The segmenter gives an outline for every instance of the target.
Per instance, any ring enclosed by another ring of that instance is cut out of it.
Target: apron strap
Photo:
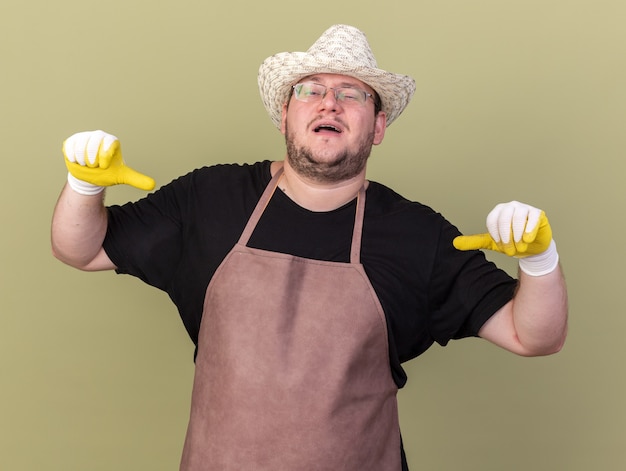
[[[364,212],[366,196],[365,186],[362,186],[357,196],[357,205],[352,240],[350,259],[351,264],[360,264],[361,242],[364,217]]]
[[[283,167],[281,166],[277,171],[268,184],[259,200],[240,237],[239,244],[246,246],[254,230],[273,194],[278,185],[279,180],[283,172]]]

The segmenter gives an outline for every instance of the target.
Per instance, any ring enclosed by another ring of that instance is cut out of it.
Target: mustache
[[[328,120],[329,118],[321,115],[319,115],[312,119],[311,119],[309,123],[307,123],[307,129],[309,129],[315,126],[318,121]],[[335,116],[335,117],[330,118],[330,121],[331,120],[342,126],[345,130],[349,130],[350,129],[347,123],[340,117]]]

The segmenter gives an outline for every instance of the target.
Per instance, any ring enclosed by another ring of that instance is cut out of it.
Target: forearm
[[[93,195],[80,195],[66,185],[60,195],[53,214],[51,233],[52,252],[54,256],[66,264],[81,269],[96,269],[113,268],[105,265],[101,267],[94,268],[90,266],[102,253],[102,245],[107,229],[107,216],[104,204],[104,192]]]
[[[530,276],[520,270],[519,288],[512,302],[512,320],[516,334],[525,354],[532,355],[545,355],[558,352],[564,344],[567,332],[568,305],[566,285],[561,269],[557,267],[554,271],[542,276]]]
[[[557,266],[553,272],[540,276],[532,276],[520,271],[519,286],[514,298],[491,317],[483,326],[479,332],[479,336],[505,349],[522,356],[537,356],[548,355],[558,352],[564,344],[567,332],[568,303],[565,283],[560,267]]]

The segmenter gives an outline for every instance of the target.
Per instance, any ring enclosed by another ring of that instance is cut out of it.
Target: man
[[[222,165],[193,171],[136,203],[106,208],[103,202],[103,187],[123,183],[150,190],[155,182],[124,165],[117,138],[101,131],[77,133],[63,144],[69,178],[55,209],[52,230],[53,254],[66,263],[86,271],[113,269],[136,276],[170,294],[196,347],[196,364],[190,420],[181,463],[182,470],[292,470],[296,469],[407,470],[399,429],[395,392],[407,381],[401,363],[420,355],[433,343],[477,335],[517,354],[532,356],[558,352],[566,337],[567,296],[548,219],[541,210],[516,202],[498,205],[487,218],[488,234],[465,237],[437,213],[365,178],[367,161],[372,146],[382,143],[386,129],[405,109],[416,87],[412,78],[379,70],[363,32],[349,26],[337,25],[326,31],[307,52],[279,53],[265,60],[259,71],[259,88],[270,117],[286,138],[286,160],[245,165]],[[496,250],[520,258],[519,282],[485,260],[480,248]]]

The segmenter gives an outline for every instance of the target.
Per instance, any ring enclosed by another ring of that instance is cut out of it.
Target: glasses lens
[[[337,100],[349,105],[350,104],[364,104],[366,99],[365,93],[361,90],[353,88],[341,88],[336,90],[336,96]]]
[[[318,100],[325,95],[326,87],[310,82],[304,82],[306,83],[297,84],[294,88],[296,99],[306,102],[311,101]]]

